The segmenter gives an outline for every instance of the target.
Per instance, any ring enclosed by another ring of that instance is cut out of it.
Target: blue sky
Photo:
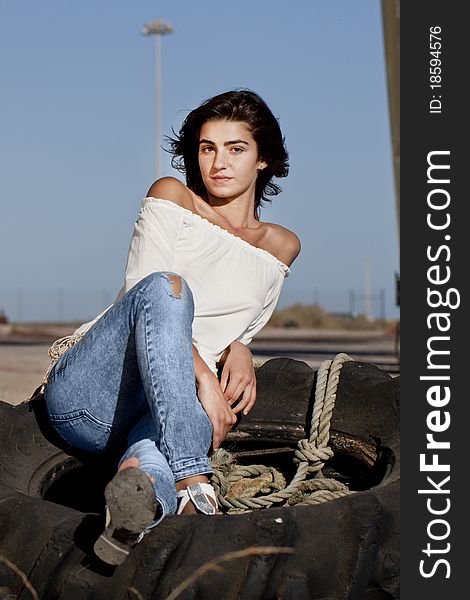
[[[262,220],[280,223],[299,235],[303,249],[286,281],[278,306],[319,301],[328,310],[347,311],[353,293],[356,311],[379,313],[378,293],[385,289],[386,315],[397,317],[394,294],[394,276],[398,269],[398,230],[395,204],[380,0],[281,1],[269,0],[226,2],[204,0],[0,0],[0,161],[1,177],[0,264],[1,272],[0,305],[11,319],[37,320],[63,318],[90,319],[112,301],[121,285],[130,238],[141,200],[154,179],[154,114],[155,60],[153,39],[141,35],[142,25],[158,18],[171,23],[175,31],[162,39],[162,134],[168,135],[181,124],[188,111],[213,94],[244,86],[261,94],[280,121],[290,156],[290,175],[279,182],[284,192],[262,211]],[[162,154],[162,174],[182,177],[171,169],[167,153]]]

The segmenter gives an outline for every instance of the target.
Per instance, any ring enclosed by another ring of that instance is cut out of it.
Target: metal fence
[[[60,322],[77,321],[84,322],[93,318],[113,302],[116,292],[106,289],[37,289],[24,287],[14,290],[0,291],[0,314],[4,313],[10,322]],[[393,290],[377,289],[367,294],[356,289],[326,288],[292,289],[286,287],[281,294],[277,308],[281,309],[294,304],[317,305],[331,313],[346,316],[364,315],[369,318],[395,318],[399,315]]]

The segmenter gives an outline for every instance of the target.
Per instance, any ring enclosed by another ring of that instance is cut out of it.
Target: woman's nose
[[[223,169],[227,167],[227,157],[226,153],[222,151],[223,152],[216,152],[214,159],[213,166],[214,168],[218,170]]]

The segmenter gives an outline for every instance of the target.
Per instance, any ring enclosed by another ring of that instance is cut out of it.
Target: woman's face
[[[257,145],[247,125],[241,122],[222,120],[206,122],[201,128],[199,139],[199,150],[198,155],[199,165],[203,182],[207,190],[209,197],[228,199],[244,196],[248,198],[254,195],[258,170],[266,167],[266,162],[259,160]]]

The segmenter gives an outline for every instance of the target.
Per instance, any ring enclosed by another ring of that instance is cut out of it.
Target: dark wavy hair
[[[168,136],[166,139],[170,147],[169,151],[172,156],[171,165],[185,175],[187,187],[207,201],[207,192],[202,179],[198,161],[199,137],[201,128],[207,121],[223,120],[241,122],[247,125],[257,145],[259,159],[268,163],[264,169],[259,171],[255,189],[255,218],[259,219],[258,208],[264,206],[262,201],[271,202],[269,196],[277,195],[283,190],[272,181],[273,177],[287,177],[289,168],[287,152],[284,139],[278,121],[264,100],[251,90],[244,89],[225,92],[208,99],[187,115],[178,134],[173,130],[174,138]]]

